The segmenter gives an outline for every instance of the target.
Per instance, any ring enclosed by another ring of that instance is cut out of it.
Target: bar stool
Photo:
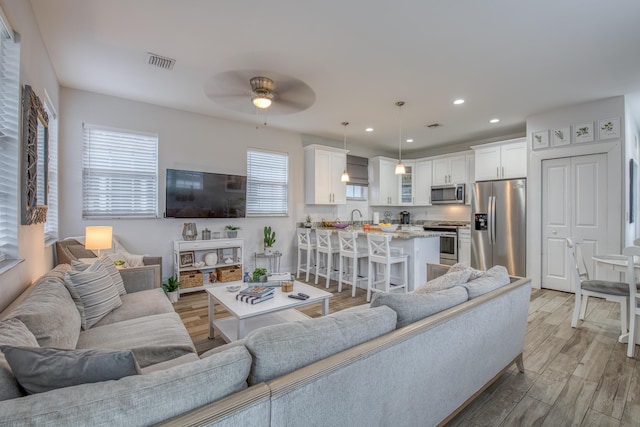
[[[315,257],[314,252],[316,249],[316,242],[311,233],[312,230],[307,228],[297,228],[298,252],[297,251],[298,259],[296,278],[298,279],[301,271],[306,273],[306,281],[309,282],[309,275],[312,268],[311,259]],[[302,250],[306,251],[306,264],[302,264]]]
[[[408,255],[404,255],[400,249],[390,247],[390,243],[391,236],[382,234],[370,234],[367,235],[368,247],[368,273],[367,302],[370,301],[372,292],[384,292],[388,293],[392,290],[403,288],[406,294],[408,291]],[[390,275],[391,265],[401,263],[403,271],[402,283],[392,286],[390,280]],[[382,278],[376,281],[377,275],[376,269],[382,266],[384,270],[384,274]],[[376,285],[382,283],[385,289],[378,289]]]
[[[342,282],[352,285],[352,297],[356,296],[357,280],[366,280],[367,276],[358,278],[358,272],[359,260],[368,257],[368,251],[365,249],[359,249],[357,245],[357,239],[358,233],[353,231],[338,231],[339,241],[339,275],[338,292],[342,292]],[[345,257],[347,262],[345,263]]]
[[[315,283],[317,286],[320,275],[321,276],[326,278],[326,288],[329,288],[329,285],[332,271],[332,259],[334,254],[339,254],[339,247],[333,243],[331,238],[332,234],[332,230],[316,230],[316,272]],[[324,274],[320,272],[320,266],[322,258],[324,258]]]

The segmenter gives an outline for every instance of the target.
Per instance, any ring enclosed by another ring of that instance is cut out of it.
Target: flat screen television
[[[202,172],[167,169],[166,174],[166,217],[181,218],[242,218],[246,216],[246,176],[232,175]]]

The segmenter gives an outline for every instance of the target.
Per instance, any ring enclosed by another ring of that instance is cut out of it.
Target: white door
[[[607,217],[607,163],[605,154],[592,155],[546,160],[542,162],[542,196],[543,200],[542,221],[543,244],[542,265],[542,287],[569,292],[574,292],[571,276],[573,268],[570,264],[566,252],[566,238],[572,236],[584,238],[583,252],[590,274],[594,279],[597,275],[589,258],[598,251],[599,242],[603,247],[607,237],[606,221]]]

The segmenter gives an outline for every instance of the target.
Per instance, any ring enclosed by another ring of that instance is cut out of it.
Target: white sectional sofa
[[[181,325],[162,323],[161,319],[178,317],[173,313],[149,313],[137,319],[118,320],[95,328],[121,328],[122,342],[113,339],[113,329],[104,340],[82,338],[83,330],[77,342],[100,348],[132,348],[142,359],[143,374],[105,382],[79,385],[0,401],[0,425],[121,425],[125,426],[164,424],[169,425],[270,426],[371,426],[375,425],[414,426],[438,425],[446,421],[515,362],[521,367],[531,282],[523,278],[513,278],[506,286],[455,287],[438,293],[430,300],[419,295],[382,295],[375,298],[371,306],[345,310],[326,317],[262,328],[252,332],[243,340],[209,351],[198,358],[192,346],[185,345],[186,331]],[[169,332],[172,338],[160,339],[158,348],[144,335],[153,334],[153,327]],[[27,298],[8,313],[9,318],[26,302]],[[136,304],[153,306],[141,298]],[[0,322],[0,345],[3,326]]]

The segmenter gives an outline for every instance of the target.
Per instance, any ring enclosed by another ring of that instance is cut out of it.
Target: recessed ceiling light
[[[370,127],[369,127],[364,130],[367,132],[372,132],[374,129]]]
[[[406,142],[408,143],[412,143],[415,141],[412,139],[407,139]]]
[[[493,118],[495,119],[492,119],[488,122],[493,123],[497,123],[501,120],[497,118]]]
[[[452,103],[455,105],[459,105],[464,103],[466,101],[463,99],[457,99]]]

